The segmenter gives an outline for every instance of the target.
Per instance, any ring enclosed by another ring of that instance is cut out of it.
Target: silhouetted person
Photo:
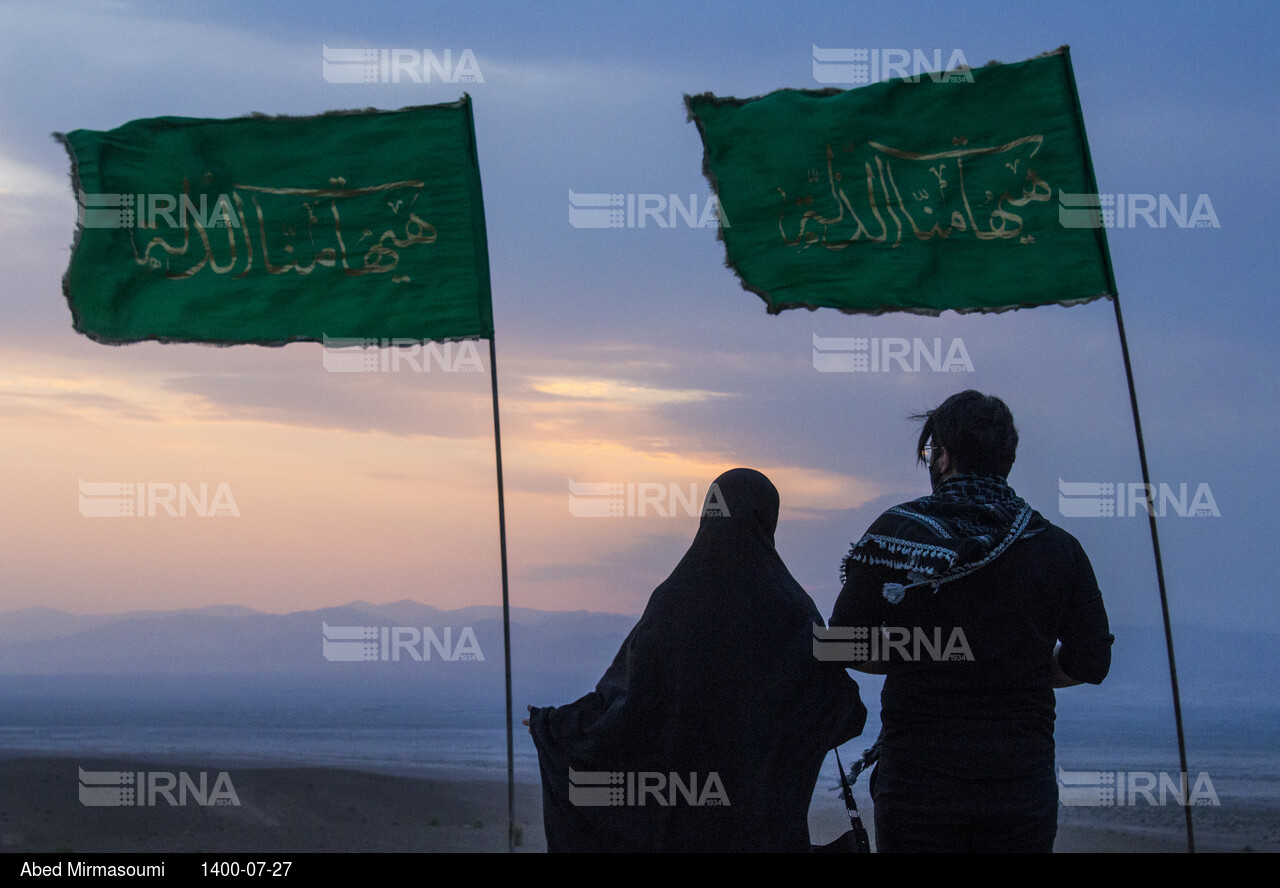
[[[1000,399],[969,390],[951,397],[925,416],[917,447],[920,459],[929,466],[933,494],[887,510],[852,548],[844,563],[845,583],[832,615],[831,626],[868,627],[868,660],[852,665],[862,671],[883,674],[881,756],[871,781],[878,851],[1052,851],[1056,833],[1058,798],[1054,769],[1055,687],[1103,681],[1109,669],[1112,639],[1102,598],[1087,556],[1076,539],[1032,510],[1006,483],[1019,440],[1010,411]]]
[[[791,576],[773,546],[780,500],[773,484],[759,471],[736,469],[719,476],[708,496],[695,540],[668,579],[655,589],[643,614],[594,691],[570,705],[530,709],[529,726],[537,747],[542,774],[547,845],[550,851],[809,851],[807,818],[811,797],[826,751],[860,733],[866,716],[856,685],[840,665],[818,662],[812,654],[813,626],[823,621],[813,601]]]

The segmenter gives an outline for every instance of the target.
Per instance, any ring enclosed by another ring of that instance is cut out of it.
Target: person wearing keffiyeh
[[[842,564],[843,585],[830,625],[867,628],[866,659],[847,664],[862,671],[887,675],[882,693],[880,757],[871,779],[878,851],[1051,851],[1056,834],[1057,786],[1054,771],[1055,688],[1102,681],[1109,670],[1112,640],[1104,604],[1087,556],[1076,539],[1035,512],[1007,483],[1019,440],[1009,408],[998,398],[966,390],[924,415],[917,452],[930,471],[933,494],[889,509],[854,544]]]

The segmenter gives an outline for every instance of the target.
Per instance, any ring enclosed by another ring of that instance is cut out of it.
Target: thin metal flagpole
[[[514,758],[513,696],[512,685],[509,594],[505,520],[505,507],[500,435],[495,339],[490,336],[489,343],[496,464],[503,622],[506,720],[508,804],[508,851],[515,852]]]
[[[1168,657],[1179,757],[1188,846],[1189,853],[1194,853],[1194,837],[1189,792],[1184,733],[1167,595],[1157,529],[1156,517],[1149,500],[1148,513]],[[1136,395],[1136,389],[1119,300],[1118,290],[1102,219],[1099,211],[1095,227],[1107,277],[1107,291],[1113,303],[1128,387],[1143,481],[1149,497],[1152,490]],[[1088,145],[1081,103],[1068,47],[1063,47],[1063,58],[1067,68],[1074,110],[1084,150],[1082,159],[1086,167],[1088,186],[1096,195],[1097,181]]]
[[[1137,402],[1135,385],[1118,295],[1112,296],[1128,385],[1144,488],[1148,493],[1148,513],[1168,657],[1181,775],[1182,796],[1189,854],[1195,852],[1191,805],[1189,803],[1189,782],[1184,733],[1169,611],[1155,512],[1150,506],[1150,494],[1152,490]]]

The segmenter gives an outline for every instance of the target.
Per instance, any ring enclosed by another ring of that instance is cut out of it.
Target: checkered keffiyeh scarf
[[[882,593],[891,604],[900,602],[909,588],[929,586],[936,592],[940,585],[970,574],[995,559],[1017,539],[1041,532],[1047,523],[1000,477],[979,475],[956,475],[941,484],[932,495],[887,510],[851,549],[842,566],[842,584],[854,564],[902,570],[906,582],[885,582]]]

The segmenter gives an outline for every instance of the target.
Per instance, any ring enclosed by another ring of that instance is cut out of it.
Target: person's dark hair
[[[925,421],[918,440],[917,457],[923,462],[920,452],[931,439],[938,445],[946,449],[959,473],[991,475],[1007,478],[1015,460],[1018,436],[1010,410],[1000,398],[968,390],[951,396],[935,409],[911,418]]]

